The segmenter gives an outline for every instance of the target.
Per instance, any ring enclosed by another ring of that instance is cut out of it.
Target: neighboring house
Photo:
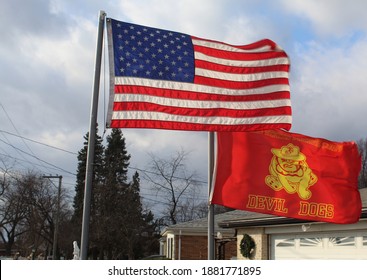
[[[305,221],[289,218],[236,210],[215,216],[215,235],[223,238],[215,238],[216,244],[216,259],[245,259],[240,252],[240,243],[245,233],[250,235],[255,242],[256,246],[250,259],[264,260],[291,259],[367,259],[367,188],[360,190],[362,199],[362,214],[359,222],[352,224],[339,224]],[[207,259],[207,239],[208,233],[207,218],[179,224],[168,227],[162,232],[161,253],[170,259],[195,260]]]
[[[196,220],[182,223],[181,223],[167,227],[163,230],[162,235],[160,253],[170,259],[177,260],[208,260],[208,219],[206,218]],[[223,214],[219,214],[215,216],[216,225],[214,230],[215,240],[215,249],[216,259],[232,259],[237,257],[237,239],[235,234],[235,230],[230,228],[226,229],[217,227],[219,221],[233,219],[241,216],[245,212],[239,211],[232,211]]]

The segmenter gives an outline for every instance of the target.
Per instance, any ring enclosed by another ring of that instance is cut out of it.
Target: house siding
[[[251,259],[256,260],[267,260],[269,256],[268,247],[268,236],[265,232],[264,228],[249,228],[247,229],[238,229],[237,240],[237,259],[246,259],[248,258],[243,257],[240,251],[240,243],[242,239],[244,234],[247,234],[251,236],[255,242],[256,246],[254,252],[251,257]]]

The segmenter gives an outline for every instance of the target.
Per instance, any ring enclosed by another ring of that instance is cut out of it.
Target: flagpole
[[[215,252],[214,231],[214,204],[212,204],[209,200],[208,211],[208,260],[214,260],[215,258]],[[214,132],[209,132],[208,135],[208,190],[208,195],[209,199],[211,197],[212,187],[213,174],[214,166]]]
[[[91,198],[93,175],[93,171],[95,138],[97,122],[98,103],[99,95],[101,65],[103,42],[103,35],[104,25],[106,14],[104,11],[100,11],[99,15],[99,19],[97,39],[96,58],[95,63],[95,67],[94,80],[92,101],[91,106],[91,110],[89,132],[88,144],[87,157],[86,168],[85,187],[84,194],[83,213],[82,226],[81,241],[80,260],[87,260],[88,250],[89,228],[90,214]]]

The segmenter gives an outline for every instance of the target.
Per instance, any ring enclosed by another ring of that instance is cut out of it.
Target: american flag
[[[289,59],[286,53],[272,41],[267,39],[247,45],[236,46],[221,42],[196,37],[181,33],[122,22],[111,18],[107,19],[111,89],[107,121],[107,127],[116,128],[150,128],[180,130],[213,131],[242,131],[277,128],[290,129],[292,123],[289,78]]]

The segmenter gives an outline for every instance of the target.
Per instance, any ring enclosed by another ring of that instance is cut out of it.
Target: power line
[[[4,139],[6,139],[7,142],[6,142],[3,140],[1,140],[2,142],[8,145],[10,145],[10,141],[9,140],[6,136],[7,135],[3,135]],[[15,151],[25,160],[23,161],[26,161],[26,157],[18,150]],[[4,152],[10,156],[4,149],[2,149]]]
[[[79,155],[75,152],[69,151],[65,149],[64,149],[54,146],[44,143],[28,138],[6,131],[0,129],[0,132],[8,134],[25,140],[38,144],[61,151],[67,153],[74,155]]]
[[[2,104],[0,102],[0,104],[8,119],[14,129],[17,133],[19,136],[20,134],[19,132],[12,120]],[[23,143],[24,143],[24,144],[35,158],[38,159],[32,150],[27,144],[24,140],[25,139],[21,138]],[[45,167],[44,165],[43,167],[47,169],[46,165]],[[9,141],[8,138],[7,140]]]
[[[127,168],[132,169],[143,172],[143,173],[147,173],[160,176],[161,174],[151,171],[135,167],[130,167],[130,166]],[[203,184],[207,184],[208,183],[207,181],[195,180],[191,180],[191,181]],[[172,176],[172,178],[182,180],[187,180],[187,178],[183,178],[175,176]]]
[[[14,157],[6,154],[0,153],[0,155],[8,158],[13,159],[18,162],[21,161],[31,164],[35,166],[43,167],[45,166],[40,164],[34,163],[32,162],[27,160]],[[51,168],[51,169],[58,170],[60,170],[60,168],[52,167]],[[26,166],[21,164],[25,169],[26,167]],[[2,141],[1,139],[0,141]]]
[[[9,158],[15,159],[21,161],[28,161],[26,160],[25,159],[25,158],[21,153],[21,155],[24,159],[22,160],[23,159],[18,159],[9,155],[6,150],[5,150],[1,147],[0,146],[0,150],[4,152],[5,153],[0,155],[2,155]],[[4,160],[2,158],[1,160],[3,164],[5,168],[6,166],[6,164]],[[28,168],[25,165],[20,162],[18,162],[19,164],[25,168]],[[20,153],[19,151],[16,152]],[[30,163],[33,164],[35,163]]]
[[[73,173],[62,168],[48,162],[43,160],[36,156],[28,153],[23,150],[16,147],[15,146],[0,139],[0,141],[4,143],[21,152],[36,159],[41,162],[45,163],[57,169],[72,175],[76,176],[77,175]]]

